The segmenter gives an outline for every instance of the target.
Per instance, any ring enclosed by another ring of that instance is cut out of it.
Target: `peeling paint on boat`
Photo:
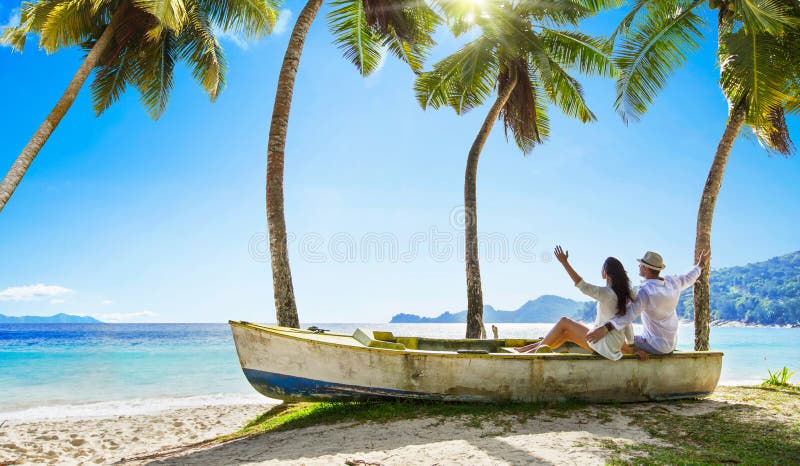
[[[573,399],[600,402],[628,402],[709,396],[716,387],[721,371],[722,352],[681,352],[666,356],[652,356],[649,361],[639,361],[635,356],[627,356],[617,362],[594,355],[580,354],[519,354],[511,353],[461,354],[454,351],[437,351],[406,349],[398,341],[414,342],[414,346],[436,345],[442,347],[467,346],[474,350],[482,345],[493,348],[504,342],[488,340],[419,340],[401,337],[386,342],[369,340],[374,335],[389,339],[392,334],[385,332],[355,336],[336,334],[316,334],[309,331],[231,321],[231,326],[241,366],[247,379],[256,390],[269,397],[293,400],[408,398],[463,401],[544,401]]]

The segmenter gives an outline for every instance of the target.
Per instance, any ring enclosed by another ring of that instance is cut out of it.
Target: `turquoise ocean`
[[[0,421],[19,422],[39,420],[96,417],[155,412],[163,409],[219,404],[261,403],[265,400],[249,386],[241,371],[229,327],[225,324],[13,324],[0,327]],[[711,348],[725,353],[720,383],[725,385],[756,384],[766,378],[768,369],[774,370],[786,366],[800,373],[800,329],[713,327],[711,331]],[[398,335],[463,338],[464,324],[314,324],[338,333],[351,333],[358,327],[391,331]],[[543,336],[553,324],[497,324],[501,338],[525,337],[531,338]],[[693,346],[693,326],[689,324],[680,327],[678,350],[691,350]],[[800,384],[800,376],[795,375],[792,381]]]

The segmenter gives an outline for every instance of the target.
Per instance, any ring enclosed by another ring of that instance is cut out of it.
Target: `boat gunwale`
[[[276,330],[276,328],[285,329],[289,331],[306,335],[316,335],[311,331],[284,327],[264,325],[250,322],[229,320],[229,325],[253,330],[284,338],[351,350],[380,352],[394,355],[413,354],[450,358],[481,358],[504,359],[552,359],[561,361],[572,360],[608,360],[602,356],[594,354],[560,353],[459,353],[453,351],[438,351],[407,349],[403,350],[375,347],[349,345],[327,341],[310,339]],[[681,351],[663,355],[650,354],[648,358],[657,360],[664,359],[677,359],[698,358],[712,356],[722,357],[724,353],[717,351]],[[357,342],[352,335],[333,333],[325,333],[324,335],[349,338]],[[623,359],[638,360],[638,355],[623,355]]]

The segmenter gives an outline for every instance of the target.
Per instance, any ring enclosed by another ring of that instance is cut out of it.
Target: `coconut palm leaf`
[[[497,73],[497,57],[495,53],[495,42],[485,36],[481,36],[468,43],[458,51],[435,64],[432,71],[420,74],[415,83],[415,92],[420,105],[424,108],[439,108],[443,106],[452,106],[457,113],[461,114],[483,103],[488,96],[494,91],[494,85]]]
[[[596,116],[589,109],[584,99],[582,86],[576,79],[571,76],[555,61],[551,60],[550,67],[553,83],[553,93],[551,96],[552,101],[559,107],[564,114],[577,119],[584,123],[596,121]]]
[[[328,14],[330,30],[334,36],[334,41],[342,51],[345,58],[352,62],[363,76],[371,74],[381,65],[383,57],[382,39],[376,30],[368,24],[363,0],[335,0],[330,3],[334,9]]]
[[[176,44],[177,40],[173,32],[165,29],[158,42],[147,41],[148,46],[140,51],[140,58],[137,63],[134,82],[140,93],[140,101],[153,119],[157,120],[163,113],[166,108],[170,92],[174,85],[173,70],[178,57]]]
[[[163,30],[168,29],[175,34],[179,34],[185,24],[187,19],[186,12],[186,6],[184,0],[131,0],[134,6],[146,12],[156,18],[156,25],[147,32],[147,37],[153,42],[162,40]]]
[[[616,77],[618,72],[611,57],[613,44],[606,38],[590,36],[579,32],[559,30],[544,28],[540,36],[550,56],[558,63],[564,66],[577,68],[581,73],[588,75],[596,75],[606,77]]]
[[[187,26],[178,37],[177,43],[179,59],[191,65],[193,76],[205,89],[213,102],[225,86],[226,62],[222,48],[215,36],[212,23],[209,18],[196,4],[187,11]],[[266,29],[268,21],[263,25]]]
[[[725,36],[720,40],[725,46],[720,48],[722,68],[720,83],[724,93],[730,102],[747,102],[747,120],[749,124],[759,126],[769,124],[769,115],[777,108],[781,108],[790,98],[785,92],[787,80],[792,64],[786,62],[787,56],[781,40],[772,34],[762,33],[748,33],[744,28],[735,33]]]
[[[79,45],[88,39],[96,29],[97,19],[92,13],[95,6],[91,0],[69,0],[56,3],[50,11],[42,25],[43,32],[40,38],[40,47],[44,48],[48,53],[52,53],[59,49]]]
[[[506,140],[510,130],[516,144],[525,155],[533,150],[534,146],[543,142],[538,125],[536,94],[533,89],[528,64],[524,59],[520,58],[515,63],[511,63],[512,68],[505,67],[497,76],[498,93],[503,93],[511,83],[513,75],[514,88],[501,110],[500,117],[503,121]]]
[[[135,75],[136,51],[131,48],[127,48],[120,53],[109,63],[100,69],[91,85],[91,89],[94,111],[99,116],[115,102],[116,102],[126,89],[128,84],[133,82]]]
[[[743,28],[751,32],[768,32],[774,34],[782,32],[785,26],[797,27],[798,23],[798,18],[792,16],[790,8],[780,0],[733,0],[736,14],[741,18]]]
[[[16,26],[11,26],[4,28],[3,33],[2,43],[11,47],[20,52],[24,49],[26,39],[29,31],[41,31],[50,13],[57,5],[55,2],[23,2],[20,9],[20,24]]]
[[[641,24],[633,25],[621,42],[614,61],[620,70],[620,77],[616,85],[617,95],[614,107],[626,123],[631,118],[638,119],[652,102],[659,90],[664,86],[669,75],[685,61],[687,53],[698,48],[703,20],[694,10],[703,0],[694,0],[684,6],[669,13],[661,8],[651,12],[643,19]]]
[[[257,39],[271,33],[278,18],[278,11],[282,3],[280,0],[193,0],[198,6],[200,11],[204,12],[207,17],[208,22],[217,26],[224,32],[232,31],[241,34],[248,39]]]
[[[774,108],[768,116],[768,125],[756,126],[752,127],[754,133],[762,146],[770,152],[786,156],[792,155],[795,151],[795,147],[790,135],[785,116],[785,111],[781,108]]]
[[[487,7],[491,7],[492,4],[485,5],[480,2],[476,2],[460,0],[431,0],[431,4],[439,10],[444,16],[451,32],[454,36],[458,37],[476,27],[476,19],[486,14],[490,14],[485,11]]]
[[[581,19],[588,18],[594,14],[590,2],[583,2],[576,0],[520,0],[516,8],[513,9],[514,13],[513,17],[519,18],[521,16],[528,17],[533,21],[539,24],[555,27],[561,25],[569,25],[576,26]],[[504,8],[500,11],[507,12],[510,10]]]
[[[415,73],[421,72],[424,62],[427,58],[429,50],[435,43],[432,36],[441,19],[432,9],[423,3],[413,0],[403,2],[409,5],[400,10],[400,14],[392,16],[389,21],[385,18],[381,18],[379,26],[374,26],[379,32],[383,38],[383,44],[389,52],[409,65]],[[368,23],[373,24],[368,18]]]

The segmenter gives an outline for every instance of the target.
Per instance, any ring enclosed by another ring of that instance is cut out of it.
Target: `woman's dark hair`
[[[619,260],[613,257],[608,257],[603,265],[603,269],[610,280],[612,289],[617,297],[617,316],[621,316],[625,315],[628,303],[633,300],[629,277],[622,264]]]

